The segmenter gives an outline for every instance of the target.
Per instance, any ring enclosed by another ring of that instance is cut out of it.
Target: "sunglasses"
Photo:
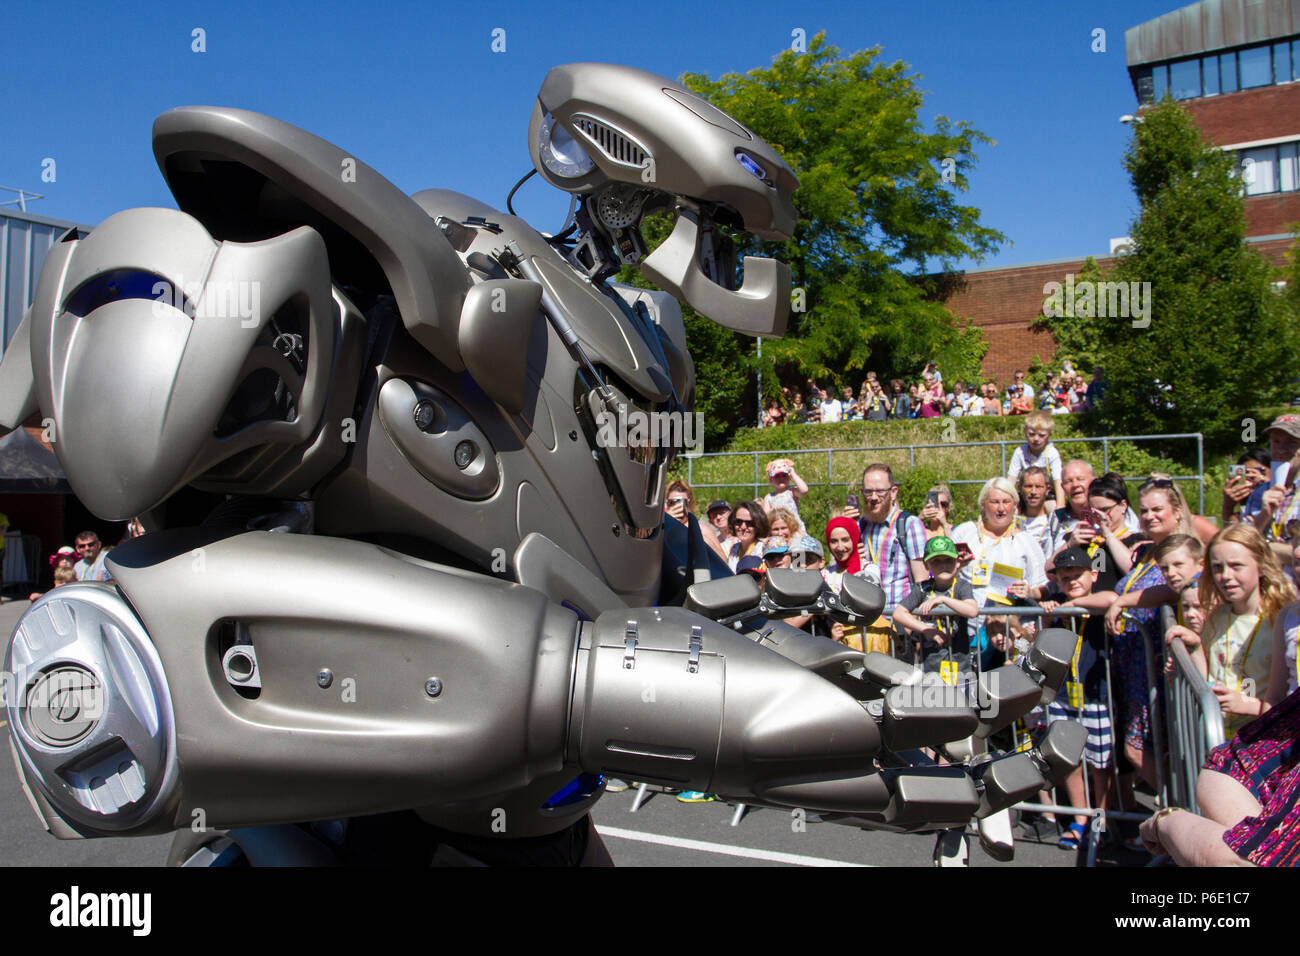
[[[1171,489],[1175,487],[1174,483],[1171,479],[1159,478],[1152,478],[1143,482],[1139,489],[1140,491],[1149,488],[1169,488]]]
[[[740,519],[732,519],[733,526],[738,527],[754,527],[755,525],[754,520]]]

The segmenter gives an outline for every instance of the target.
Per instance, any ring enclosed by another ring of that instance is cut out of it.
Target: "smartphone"
[[[1105,527],[1105,520],[1103,515],[1098,511],[1094,509],[1088,509],[1083,515],[1083,520],[1090,524],[1095,528],[1100,529]]]
[[[1245,465],[1230,465],[1228,471],[1229,479],[1245,476]]]
[[[969,546],[964,543],[956,543],[955,547],[960,561],[964,563],[973,560],[974,555]]]
[[[854,508],[859,508],[859,503],[860,497],[858,493],[854,492],[848,494],[846,500],[846,506]]]
[[[938,492],[932,491],[927,493],[926,500],[926,504],[939,509],[939,497]]]

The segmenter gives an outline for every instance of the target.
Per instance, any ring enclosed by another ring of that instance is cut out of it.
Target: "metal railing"
[[[1012,450],[1025,442],[1021,439],[992,441],[948,442],[914,445],[856,446],[852,447],[704,453],[687,459],[687,480],[694,489],[745,487],[751,483],[740,482],[695,484],[694,475],[696,463],[711,458],[752,457],[754,495],[757,500],[768,483],[760,461],[780,457],[826,455],[826,474],[825,485],[850,487],[859,480],[860,474],[849,475],[851,480],[836,482],[833,474],[834,456],[867,452],[909,451],[909,469],[915,469],[917,450],[987,447],[999,446],[1001,455],[1001,475],[1007,474],[1009,446]],[[1178,433],[1149,435],[1111,435],[1092,438],[1071,438],[1053,439],[1053,445],[1083,444],[1088,445],[1100,443],[1102,447],[1102,466],[1098,474],[1109,471],[1110,444],[1117,441],[1142,442],[1195,439],[1197,451],[1197,474],[1193,476],[1172,476],[1172,480],[1180,482],[1195,482],[1197,486],[1197,513],[1204,514],[1204,441],[1202,433]],[[986,479],[946,479],[948,485],[982,484]],[[1146,479],[1146,475],[1124,476],[1126,481]]]
[[[1182,641],[1174,641],[1171,646],[1173,666],[1164,676],[1167,707],[1167,730],[1170,766],[1168,798],[1166,805],[1186,807],[1196,814],[1200,812],[1195,793],[1200,769],[1209,751],[1225,742],[1225,727],[1219,702],[1190,656]],[[1165,607],[1167,629],[1173,616],[1172,611]]]

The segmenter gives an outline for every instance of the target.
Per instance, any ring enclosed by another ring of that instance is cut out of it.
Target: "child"
[[[937,536],[927,541],[923,559],[931,578],[911,588],[905,599],[894,608],[893,623],[911,633],[919,645],[923,672],[940,674],[947,684],[957,686],[959,675],[971,671],[968,620],[976,616],[978,610],[970,584],[957,576],[959,557],[952,539],[945,536]],[[945,609],[956,613],[958,617],[938,617],[931,621],[920,620],[926,615]]]
[[[1061,483],[1062,461],[1059,452],[1049,440],[1054,424],[1051,414],[1037,410],[1027,416],[1025,423],[1026,444],[1017,448],[1009,464],[1007,477],[1014,481],[1022,470],[1031,466],[1039,466],[1047,469],[1052,483],[1053,500],[1048,502],[1048,513],[1066,500]]]
[[[1282,610],[1297,597],[1266,541],[1253,526],[1235,523],[1217,533],[1207,551],[1199,586],[1200,601],[1209,610],[1201,636],[1185,626],[1171,627],[1166,640],[1181,639],[1209,681],[1224,714],[1226,735],[1233,738],[1239,729],[1265,712],[1264,694],[1271,679],[1274,625]]]
[[[792,461],[788,459],[776,459],[767,463],[766,470],[771,490],[762,500],[761,505],[768,514],[777,508],[783,508],[793,514],[799,521],[798,533],[804,533],[804,526],[798,510],[797,499],[808,493],[808,485],[796,472]]]
[[[1047,717],[1048,725],[1062,719],[1082,723],[1087,732],[1085,755],[1092,787],[1090,795],[1104,810],[1110,786],[1113,744],[1106,678],[1104,621],[1102,613],[1116,597],[1113,590],[1094,591],[1099,575],[1085,549],[1077,546],[1065,549],[1056,558],[1054,565],[1057,586],[1041,604],[1046,611],[1065,605],[1095,612],[1085,618],[1070,670],[1058,695],[1048,706]],[[1070,805],[1086,807],[1083,771],[1081,765],[1066,778],[1065,785]],[[1077,816],[1057,845],[1065,849],[1078,849],[1084,838],[1089,817]],[[1061,617],[1055,623],[1079,633],[1078,618]]]
[[[1172,534],[1153,550],[1152,555],[1164,577],[1166,584],[1144,589],[1133,590],[1118,597],[1112,606],[1121,610],[1132,607],[1152,608],[1165,604],[1174,604],[1178,624],[1183,625],[1185,604],[1180,595],[1188,585],[1193,584],[1199,576],[1204,555],[1204,547],[1198,537],[1185,534]]]

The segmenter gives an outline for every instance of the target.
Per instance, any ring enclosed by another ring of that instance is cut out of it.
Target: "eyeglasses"
[[[879,497],[883,497],[889,494],[893,486],[878,489],[868,488],[864,486],[862,489],[863,496],[868,498]]]

